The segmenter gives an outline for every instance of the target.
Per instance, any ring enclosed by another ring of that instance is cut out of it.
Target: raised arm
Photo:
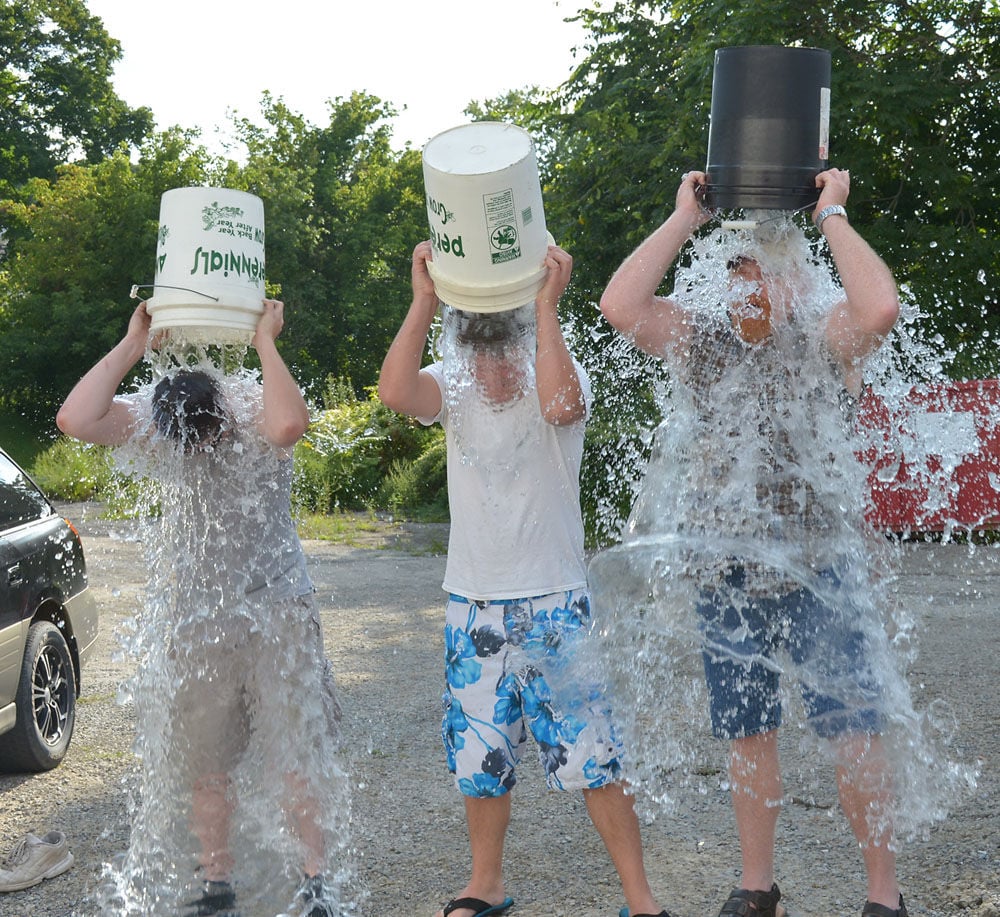
[[[668,219],[643,242],[624,262],[612,278],[602,296],[600,305],[602,312],[611,324],[643,351],[662,357],[686,344],[690,331],[686,313],[670,299],[655,295],[665,274],[695,230],[710,218],[701,205],[700,199],[708,177],[702,172],[688,172],[683,178],[677,192],[675,209]]]
[[[899,315],[899,303],[897,286],[887,266],[850,224],[845,215],[833,214],[822,220],[821,231],[827,240],[846,298],[832,312],[828,321],[826,332],[828,344],[842,362],[849,390],[859,391],[861,365],[866,357],[879,346],[891,330]],[[817,175],[816,184],[822,189],[814,213],[814,220],[829,205],[845,205],[850,189],[850,173],[835,168]]]
[[[383,361],[378,386],[379,397],[386,406],[395,411],[411,416],[425,418],[435,418],[441,410],[441,393],[436,381],[420,369],[429,331],[438,307],[438,300],[433,281],[427,268],[427,262],[432,259],[431,243],[425,240],[416,246],[412,255],[411,272],[413,298],[410,308]]]
[[[307,430],[309,423],[308,409],[300,388],[278,352],[275,342],[283,327],[283,301],[265,299],[263,311],[258,321],[252,343],[260,359],[263,390],[263,410],[259,422],[259,429],[264,438],[276,446],[286,448],[293,446]]]
[[[587,409],[578,374],[564,338],[558,316],[558,302],[570,280],[572,269],[572,257],[559,246],[549,245],[545,263],[548,272],[544,283],[536,298],[536,347],[535,366],[536,382],[541,412],[546,422],[555,425],[569,425],[585,419]]]
[[[145,353],[150,324],[145,302],[141,302],[132,313],[125,336],[114,348],[83,376],[69,394],[57,413],[56,424],[63,433],[83,441],[106,445],[117,445],[124,442],[135,432],[136,421],[129,404],[115,399],[116,392],[125,377]]]

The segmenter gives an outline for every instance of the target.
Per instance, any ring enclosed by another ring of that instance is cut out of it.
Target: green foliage
[[[137,167],[121,152],[93,166],[61,166],[53,180],[33,179],[24,186],[17,201],[6,201],[6,216],[20,239],[0,276],[0,366],[4,366],[4,397],[23,411],[53,417],[56,408],[79,377],[121,338],[135,304],[127,298],[131,284],[152,282],[160,193],[174,183],[193,184],[206,176],[204,151],[190,149],[188,139],[174,132],[147,146]]]
[[[399,459],[392,464],[382,486],[381,503],[396,516],[424,522],[448,522],[449,514],[447,483],[447,458],[444,434],[440,427],[435,427],[435,437],[430,440],[423,453],[415,459]]]
[[[288,321],[281,342],[282,350],[302,384],[315,394],[329,374],[353,379],[358,392],[375,383],[381,362],[410,301],[410,251],[427,233],[419,153],[412,151],[396,153],[391,150],[389,120],[395,111],[376,97],[359,92],[330,103],[330,122],[322,128],[311,125],[281,102],[264,94],[264,127],[241,118],[237,123],[237,135],[248,151],[246,165],[231,170],[226,182],[259,195],[265,200],[268,237],[268,278],[280,284]]]
[[[0,46],[4,68],[0,72],[0,199],[31,177],[51,177],[55,167],[81,152],[94,164],[121,145],[138,143],[152,127],[152,114],[147,108],[131,109],[112,91],[113,67],[122,58],[121,45],[107,34],[100,19],[88,12],[84,0],[0,0]]]
[[[13,408],[8,409],[0,398],[0,445],[22,467],[29,468],[34,462],[39,453],[50,443],[54,436],[54,418],[48,416],[43,423],[37,418],[25,417],[21,411]]]
[[[568,295],[577,314],[584,313],[623,258],[671,211],[682,172],[705,167],[715,49],[733,45],[774,44],[827,48],[832,56],[831,164],[851,170],[853,187],[849,206],[852,222],[888,263],[906,294],[926,312],[926,323],[958,352],[952,375],[993,375],[1000,367],[994,343],[1000,330],[1000,248],[997,244],[999,173],[992,159],[1000,134],[1000,104],[996,75],[1000,70],[1000,3],[959,0],[837,0],[821,5],[779,0],[732,6],[712,0],[676,0],[666,3],[620,0],[581,12],[590,33],[583,61],[550,103],[549,119],[560,129],[548,132],[554,147],[546,177],[546,215],[552,231],[575,256],[574,284]]]
[[[378,399],[374,389],[368,389],[365,399],[356,398],[348,380],[332,380],[328,381],[328,400],[325,408],[313,422],[306,435],[296,448],[296,465],[295,502],[302,509],[321,512],[383,508],[382,483],[393,468],[418,459],[441,434],[387,409]]]
[[[75,501],[104,499],[114,473],[108,450],[104,447],[87,444],[68,437],[61,437],[37,457],[31,469],[31,475],[51,499]]]

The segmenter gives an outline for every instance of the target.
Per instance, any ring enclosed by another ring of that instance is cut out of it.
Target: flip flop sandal
[[[667,910],[663,910],[656,915],[646,914],[640,914],[632,915],[632,917],[671,917]],[[630,917],[630,912],[628,907],[623,907],[619,913],[619,917]]]
[[[899,905],[897,909],[892,909],[876,903],[866,902],[862,913],[862,917],[908,917],[908,913],[904,904],[902,895],[899,896]]]
[[[513,906],[514,902],[513,898],[508,897],[500,904],[492,905],[488,902],[480,899],[469,897],[464,897],[451,900],[443,907],[443,913],[446,917],[455,910],[468,909],[474,911],[476,917],[489,917],[489,915],[498,915],[503,913]]]

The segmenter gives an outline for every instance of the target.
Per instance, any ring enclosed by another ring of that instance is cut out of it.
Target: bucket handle
[[[764,220],[720,220],[720,226],[724,229],[755,229],[767,223],[776,221],[782,218],[782,216],[768,218]],[[815,207],[816,201],[794,210],[790,211],[791,215],[798,214]]]
[[[190,292],[195,294],[217,302],[218,302],[220,297],[212,296],[193,289],[176,286],[155,284],[133,284],[130,291],[130,298],[135,299],[140,299],[138,292],[141,289],[151,289],[155,290],[157,287],[165,289],[172,289]]]

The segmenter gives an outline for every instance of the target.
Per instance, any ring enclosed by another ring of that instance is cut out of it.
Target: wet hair
[[[513,310],[490,313],[479,313],[456,309],[456,341],[461,344],[495,347],[518,340],[529,330],[529,326],[517,313],[521,310]]]
[[[739,254],[729,259],[727,263],[727,269],[730,273],[736,271],[745,264],[759,263],[757,259],[747,254]]]
[[[153,419],[160,435],[179,443],[187,453],[198,446],[213,445],[218,442],[227,425],[228,417],[223,405],[221,394],[213,378],[203,371],[181,369],[161,379],[155,387],[152,402]]]

